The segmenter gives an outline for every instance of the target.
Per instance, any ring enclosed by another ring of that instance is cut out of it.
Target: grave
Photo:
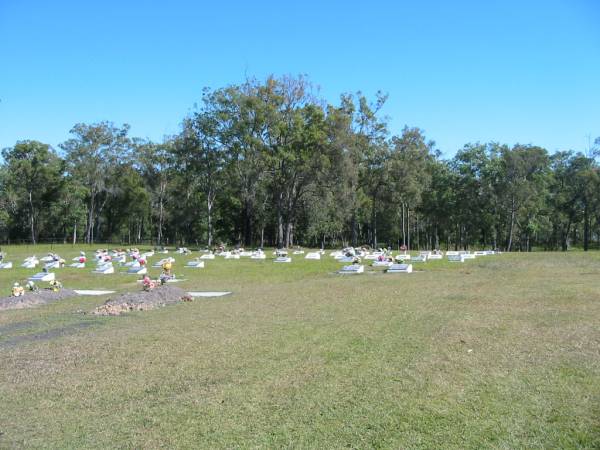
[[[39,263],[39,261],[37,257],[35,256],[32,256],[25,258],[21,267],[28,268],[32,268],[36,267]]]
[[[54,281],[55,279],[55,274],[50,272],[40,272],[28,278],[29,281],[32,281],[37,282],[35,281],[47,282]]]
[[[99,264],[92,272],[92,273],[101,274],[113,274],[115,271],[113,266],[112,263],[102,263],[104,264]]]
[[[186,267],[191,268],[204,268],[205,266],[205,262],[197,259],[195,260],[188,261],[188,264],[187,262]]]
[[[321,253],[319,252],[310,252],[306,254],[305,259],[314,260],[320,260],[321,256]]]
[[[276,263],[291,263],[292,259],[291,257],[283,256],[279,256],[273,260]]]
[[[56,269],[61,267],[60,261],[56,260],[58,261],[52,261],[45,264],[45,268],[49,270],[50,269]]]
[[[413,269],[412,264],[392,264],[385,273],[412,273]]]
[[[200,259],[205,260],[213,260],[215,259],[215,255],[211,253],[206,253],[208,254],[202,254],[204,255],[200,256]]]
[[[127,274],[134,275],[145,275],[147,272],[147,268],[143,266],[139,266],[137,267],[131,267],[127,270]]]
[[[389,261],[375,261],[372,263],[372,267],[390,267],[393,263]]]
[[[0,269],[12,269],[13,267],[13,263],[11,262],[3,262],[5,263],[0,263]]]
[[[36,259],[29,259],[29,258],[25,260],[21,266],[21,267],[29,269],[35,268],[39,263],[40,262]]]
[[[258,260],[262,260],[266,259],[266,257],[265,253],[261,251],[259,251],[252,253],[253,254],[249,257],[252,259]]]
[[[115,256],[113,257],[113,261],[114,261],[121,264],[125,264],[127,256],[124,254],[120,254],[122,255]]]
[[[342,267],[342,269],[337,273],[342,274],[357,274],[364,273],[364,265],[356,264],[351,264],[353,265],[349,265]]]
[[[170,263],[172,263],[171,264],[175,262],[175,259],[171,257],[167,258],[165,258],[152,264],[152,267],[155,268],[162,268],[163,264]]]
[[[343,263],[346,262],[354,262],[354,261],[356,257],[354,256],[343,256],[339,258],[336,258],[338,261]]]
[[[220,297],[232,294],[232,292],[228,291],[192,291],[187,293],[192,297]]]
[[[447,260],[450,262],[459,262],[463,263],[465,260],[464,255],[462,254],[457,254],[447,254]]]
[[[83,262],[75,262],[71,264],[70,263],[69,267],[74,268],[81,269],[85,268],[85,263]]]
[[[75,290],[73,291],[79,295],[88,296],[98,296],[111,294],[115,293],[115,291],[107,290]]]
[[[419,263],[423,263],[427,262],[428,257],[424,254],[421,254],[417,256],[410,258],[411,262]]]

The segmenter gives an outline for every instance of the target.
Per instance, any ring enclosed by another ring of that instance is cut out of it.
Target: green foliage
[[[495,142],[467,144],[450,160],[444,160],[420,128],[405,127],[399,135],[392,135],[381,112],[388,97],[378,91],[371,100],[361,92],[341,95],[338,105],[326,104],[306,77],[269,77],[263,81],[249,79],[242,84],[204,90],[199,106],[182,121],[181,132],[156,143],[129,137],[129,125],[117,126],[109,122],[74,125],[71,138],[60,145],[61,156],[40,142],[24,141],[3,152],[4,160],[0,166],[0,235],[4,240],[50,238],[88,242],[112,240],[135,242],[216,244],[220,242],[242,246],[353,245],[465,248],[476,247],[528,250],[533,248],[562,249],[600,245],[600,179],[597,158],[600,138],[586,154],[562,151],[549,156],[545,149],[531,145],[506,146]]]

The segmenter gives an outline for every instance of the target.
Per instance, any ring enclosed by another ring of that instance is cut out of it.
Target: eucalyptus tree
[[[546,188],[548,179],[549,159],[546,150],[540,147],[517,145],[510,149],[504,148],[501,153],[501,168],[502,178],[501,191],[502,199],[509,224],[506,248],[509,252],[513,247],[515,232],[517,228],[526,233],[542,206],[544,199],[543,195]]]
[[[114,187],[108,183],[111,173],[119,162],[129,161],[131,156],[131,141],[128,136],[129,126],[125,124],[119,128],[109,122],[102,122],[90,125],[80,123],[75,125],[69,133],[74,136],[60,145],[64,151],[69,173],[79,181],[86,191],[87,221],[86,225],[85,238],[86,243],[92,243],[97,236],[100,223],[99,219],[107,200],[107,192]]]
[[[112,187],[106,195],[106,205],[103,216],[104,221],[103,234],[107,239],[139,243],[142,239],[148,236],[150,208],[151,203],[150,194],[142,174],[137,168],[129,164],[118,164],[111,172],[111,176],[108,182]]]
[[[569,247],[570,235],[572,231],[578,224],[583,223],[583,246],[585,250],[589,250],[591,222],[593,217],[598,215],[599,198],[600,194],[598,190],[600,176],[598,172],[598,167],[594,159],[586,156],[581,153],[567,152],[558,152],[551,157],[552,167],[552,175],[550,187],[550,201],[552,205],[552,213],[555,235],[555,240],[559,241],[561,249],[565,252]]]
[[[8,185],[8,174],[6,166],[0,164],[0,238],[3,240],[9,238],[10,225],[11,219],[16,209],[16,199]]]
[[[41,216],[47,214],[50,205],[56,198],[62,178],[63,162],[57,154],[46,144],[35,141],[20,141],[12,148],[2,150],[5,167],[5,175],[4,186],[5,192],[13,195],[14,206],[13,211],[13,220],[18,221],[20,217],[27,217],[26,226],[29,230],[31,241],[35,245],[40,229]]]
[[[169,197],[169,191],[173,186],[173,179],[177,176],[175,152],[175,138],[166,138],[163,143],[159,144],[151,142],[138,142],[136,146],[136,162],[145,180],[147,188],[150,193],[151,203],[151,216],[156,219],[156,243],[159,245],[163,244],[163,237],[166,217],[169,209],[167,204]],[[176,206],[172,204],[171,207]]]
[[[77,243],[80,224],[85,223],[86,217],[86,208],[85,201],[86,191],[79,181],[74,178],[70,175],[65,175],[62,179],[61,186],[55,201],[51,203],[49,213],[52,218],[53,227],[56,234],[61,233],[64,242],[70,240],[73,244]]]
[[[247,246],[252,245],[255,228],[255,219],[257,215],[264,216],[260,210],[264,203],[259,198],[270,175],[267,171],[265,156],[267,136],[267,122],[266,113],[269,102],[268,94],[256,80],[248,80],[240,86],[232,86],[205,93],[205,104],[217,118],[219,140],[226,153],[224,157],[227,161],[224,168],[224,175],[228,181],[227,187],[235,197],[229,203],[239,210],[239,220],[234,221],[239,224],[241,237],[240,241]]]
[[[183,151],[178,154],[181,163],[183,163],[184,173],[189,182],[196,187],[203,195],[206,210],[207,240],[207,245],[212,247],[214,235],[214,226],[213,221],[215,201],[219,192],[226,180],[224,172],[227,161],[227,152],[223,142],[227,137],[221,133],[219,120],[220,98],[218,94],[205,91],[202,108],[184,121],[181,139]]]
[[[401,135],[393,137],[391,143],[392,149],[387,168],[389,175],[388,187],[394,208],[401,230],[403,245],[410,247],[411,212],[415,215],[422,202],[422,195],[429,187],[431,183],[431,165],[434,161],[435,155],[433,151],[434,142],[426,142],[424,134],[420,129],[405,127]]]
[[[447,161],[436,159],[429,165],[429,172],[431,177],[429,187],[423,191],[421,195],[422,199],[419,209],[425,218],[427,218],[429,231],[428,248],[440,249],[442,241],[446,243],[446,249],[448,249],[450,244],[450,239],[453,234],[454,215],[458,201],[459,200],[453,187],[457,184],[455,179],[456,175],[451,169]]]
[[[387,95],[378,91],[375,95],[375,100],[371,101],[360,91],[355,94],[342,94],[339,112],[346,114],[349,118],[348,143],[346,150],[350,169],[353,173],[349,173],[350,187],[350,192],[353,198],[349,221],[351,244],[357,246],[361,221],[367,221],[372,244],[376,244],[377,212],[383,191],[386,161],[389,150],[386,140],[388,136],[387,124],[384,118],[380,117],[381,110],[387,100]],[[370,211],[360,211],[366,206]]]

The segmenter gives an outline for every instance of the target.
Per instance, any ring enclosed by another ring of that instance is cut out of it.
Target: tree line
[[[219,243],[249,247],[267,247],[362,245],[419,248],[495,248],[528,251],[534,248],[567,250],[570,246],[597,247],[600,240],[600,169],[596,159],[600,138],[585,153],[568,150],[553,153],[534,145],[507,145],[494,142],[468,144],[446,160],[420,129],[405,127],[401,133],[393,136],[381,112],[387,97],[379,92],[371,100],[361,93],[341,95],[338,105],[327,104],[305,77],[284,76],[261,81],[250,79],[241,84],[203,91],[201,104],[183,119],[179,133],[158,143],[130,136],[129,126],[110,123],[76,124],[58,149],[34,140],[23,140],[3,150],[0,168],[0,237],[3,241],[57,239],[67,242],[106,242],[171,244],[213,246]]]

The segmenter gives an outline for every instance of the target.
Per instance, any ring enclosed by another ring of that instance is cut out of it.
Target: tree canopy
[[[132,137],[128,126],[107,122],[74,125],[70,138],[56,148],[28,139],[3,150],[0,168],[0,238],[4,241],[59,239],[66,241],[213,245],[220,243],[253,247],[271,245],[279,247],[361,245],[419,248],[453,248],[486,247],[526,251],[536,248],[567,250],[570,246],[598,247],[600,240],[600,167],[597,160],[600,138],[585,152],[566,150],[551,154],[536,145],[467,142],[451,159],[445,159],[421,129],[405,127],[399,134],[392,134],[381,111],[388,97],[379,92],[371,99],[360,92],[340,95],[339,105],[326,104],[308,78],[285,76],[245,82],[213,90],[205,88],[199,107],[182,119],[180,132],[157,143]]]

